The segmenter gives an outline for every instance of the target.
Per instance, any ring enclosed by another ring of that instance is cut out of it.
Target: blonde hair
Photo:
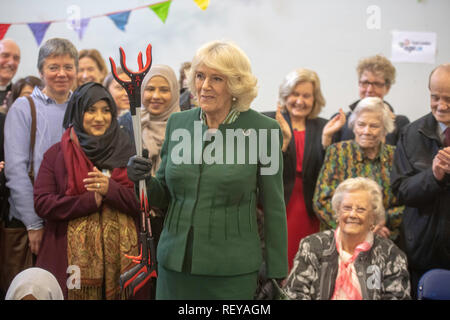
[[[363,72],[365,71],[369,71],[384,78],[387,87],[390,88],[391,85],[395,83],[396,70],[392,63],[388,59],[381,55],[375,55],[375,56],[364,58],[359,61],[357,68],[358,79],[360,79]]]
[[[202,65],[216,70],[221,74],[226,75],[226,83],[229,91],[233,98],[232,107],[239,111],[247,111],[250,107],[251,103],[257,95],[257,78],[252,74],[250,61],[244,52],[236,45],[230,42],[222,41],[212,41],[199,48],[192,61],[191,67],[187,74],[189,89],[195,95],[197,95],[195,84],[195,75],[199,66]]]
[[[284,79],[282,83],[279,88],[279,102],[281,106],[285,109],[287,98],[292,92],[297,85],[302,82],[310,82],[313,86],[313,90],[314,102],[313,107],[310,113],[307,117],[308,119],[312,119],[317,117],[320,113],[322,109],[325,105],[325,100],[322,93],[320,84],[320,80],[316,72],[308,69],[301,68],[296,70],[289,73]]]

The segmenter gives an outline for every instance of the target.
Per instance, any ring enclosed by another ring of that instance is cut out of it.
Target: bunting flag
[[[2,40],[7,31],[11,24],[0,24],[0,40]]]
[[[210,0],[194,0],[194,2],[198,5],[200,9],[205,10],[206,10],[209,5]]]
[[[150,4],[127,10],[112,13],[102,14],[80,19],[80,18],[75,19],[77,20],[69,19],[54,20],[45,22],[36,22],[32,23],[26,22],[0,23],[0,40],[3,39],[8,30],[11,25],[15,25],[24,24],[28,25],[32,32],[38,45],[40,45],[50,24],[64,22],[68,23],[68,27],[77,33],[79,40],[83,38],[88,25],[91,19],[108,16],[120,30],[125,31],[125,27],[127,24],[131,11],[140,9],[149,8],[160,18],[163,23],[166,21],[172,0],[166,0],[151,4]],[[210,0],[193,0],[202,10],[206,10],[209,5]]]
[[[171,4],[172,1],[170,0],[168,1],[152,5],[149,6],[149,7],[162,21],[164,24],[168,14],[169,8]]]
[[[112,19],[115,24],[120,30],[125,31],[125,27],[128,22],[128,19],[131,11],[127,11],[118,13],[114,14],[111,14],[107,16]]]
[[[41,43],[47,30],[50,25],[50,22],[45,22],[43,23],[28,23],[28,25],[30,28],[37,42],[37,43],[39,47]]]
[[[77,33],[80,41],[81,41],[84,35],[87,25],[89,24],[90,18],[85,18],[80,20],[80,24],[75,30]]]

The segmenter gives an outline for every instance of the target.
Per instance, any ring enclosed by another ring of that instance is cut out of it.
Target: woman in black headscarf
[[[120,129],[117,122],[117,108],[112,97],[102,85],[90,82],[78,88],[71,97],[65,114],[64,123],[65,132],[60,142],[52,146],[45,154],[34,187],[34,200],[37,214],[45,220],[45,232],[37,260],[37,266],[47,270],[54,274],[63,290],[65,299],[116,299],[127,298],[119,289],[119,275],[133,266],[132,262],[123,255],[138,256],[136,222],[139,210],[132,182],[127,178],[126,167],[127,161],[134,152],[127,134]]]

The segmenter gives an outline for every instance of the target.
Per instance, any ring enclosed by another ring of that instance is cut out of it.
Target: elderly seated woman
[[[354,140],[341,141],[328,147],[326,153],[322,168],[317,181],[313,199],[314,210],[323,223],[334,229],[336,224],[332,217],[331,199],[337,186],[346,179],[362,176],[370,178],[377,182],[382,187],[384,208],[386,212],[386,222],[376,226],[374,232],[385,237],[390,237],[392,241],[397,239],[402,216],[405,206],[399,206],[397,197],[392,192],[390,180],[390,175],[393,164],[395,147],[384,143],[386,135],[394,130],[393,120],[385,108],[381,99],[377,97],[369,97],[361,100],[353,112],[349,120],[349,126],[353,131],[355,136]]]
[[[373,228],[385,219],[381,187],[371,179],[360,177],[347,179],[338,186],[332,198],[332,205],[338,227],[335,231],[329,230],[311,235],[302,240],[294,262],[294,266],[286,282],[284,290],[288,297],[292,299],[335,300],[361,300],[410,299],[410,283],[406,255],[390,240],[379,236],[373,233]]]

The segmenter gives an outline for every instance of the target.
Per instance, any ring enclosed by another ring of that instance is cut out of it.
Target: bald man
[[[394,165],[391,177],[393,191],[397,194],[399,199],[406,207],[404,213],[402,229],[402,248],[407,255],[411,279],[412,296],[416,297],[418,281],[425,272],[433,268],[450,269],[450,105],[450,64],[443,64],[434,69],[431,73],[429,79],[430,101],[430,113],[408,125],[402,132],[396,148]]]
[[[0,41],[0,106],[4,106],[7,102],[5,100],[9,91],[11,91],[12,84],[12,80],[17,71],[20,61],[20,50],[18,46],[14,40],[8,39],[4,39]]]

